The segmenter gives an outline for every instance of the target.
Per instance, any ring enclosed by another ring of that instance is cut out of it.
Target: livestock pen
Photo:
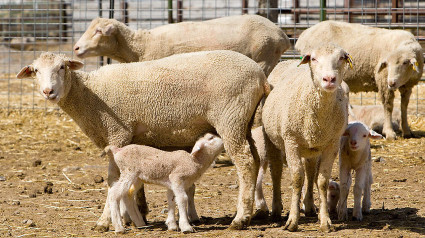
[[[48,237],[67,236],[90,237],[111,237],[116,235],[111,232],[101,233],[91,230],[102,211],[107,192],[106,184],[108,161],[71,119],[54,104],[45,101],[38,93],[32,79],[16,79],[15,75],[44,51],[60,52],[75,58],[72,48],[95,17],[114,18],[123,22],[133,29],[149,29],[178,22],[201,21],[227,16],[259,13],[275,22],[289,37],[293,46],[302,31],[324,19],[343,21],[391,29],[402,29],[412,32],[421,45],[425,47],[425,2],[420,0],[326,0],[175,0],[119,0],[115,1],[89,0],[78,1],[72,0],[53,1],[37,0],[0,0],[0,203],[0,237]],[[372,141],[374,183],[372,187],[372,209],[362,222],[342,222],[332,219],[335,229],[329,236],[361,236],[420,237],[425,235],[425,178],[425,86],[422,81],[413,90],[409,106],[409,122],[413,131],[418,138],[390,141],[382,140]],[[299,233],[290,233],[269,219],[253,220],[248,230],[238,231],[226,230],[232,220],[237,198],[237,173],[226,156],[222,156],[197,184],[195,200],[202,223],[194,227],[198,232],[188,236],[203,236],[208,237],[227,236],[236,237],[315,236],[326,235],[317,231],[317,218],[300,217]],[[150,211],[148,217],[149,225],[139,230],[133,228],[125,236],[139,235],[176,237],[182,234],[166,231],[166,190],[159,187],[148,185],[146,190]],[[357,105],[380,104],[380,98],[374,93],[360,93],[350,95],[351,103]],[[291,193],[288,170],[284,170],[282,185],[283,211],[283,222],[289,208]],[[111,61],[105,57],[85,58],[83,71],[92,71]],[[271,205],[271,179],[267,172],[264,188],[266,200]],[[291,48],[282,56],[282,60],[299,58],[300,53]],[[338,163],[336,159],[331,177],[338,181]],[[348,199],[349,215],[353,204],[353,198],[351,194]],[[400,99],[397,94],[394,107],[399,108]]]

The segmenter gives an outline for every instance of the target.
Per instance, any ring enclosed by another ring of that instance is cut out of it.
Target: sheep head
[[[65,94],[67,93],[66,76],[69,75],[69,70],[77,70],[83,67],[83,63],[79,61],[71,59],[62,54],[55,54],[47,52],[44,52],[31,65],[23,67],[16,77],[20,79],[25,78],[29,78],[34,77],[39,88],[39,93],[46,99],[52,102],[57,103],[62,98],[66,96]]]
[[[74,51],[76,55],[80,58],[85,58],[95,56],[100,56],[107,55],[106,51],[109,52],[113,51],[117,43],[113,33],[116,31],[116,25],[117,21],[113,19],[96,18],[92,21],[88,28],[85,32],[77,42],[74,47]]]
[[[344,66],[347,64],[352,68],[353,61],[349,54],[344,50],[338,46],[332,44],[328,44],[315,49],[312,49],[310,53],[303,56],[300,65],[308,63],[310,67],[313,80],[315,84],[320,86],[324,91],[329,92],[334,92],[342,82],[341,72]]]
[[[197,157],[201,155],[201,154],[204,155],[211,156],[214,158],[216,157],[223,151],[224,147],[222,139],[219,137],[210,133],[207,133],[196,142],[191,153],[193,156]]]
[[[351,122],[348,124],[346,129],[343,135],[344,137],[348,137],[348,142],[350,150],[353,151],[363,150],[369,143],[369,138],[374,139],[381,139],[382,135],[368,128],[364,123],[357,121],[353,122]]]
[[[386,59],[382,60],[378,66],[378,72],[379,72],[386,68],[388,73],[387,80],[389,90],[395,90],[405,84],[413,77],[419,78],[422,74],[423,69],[423,65],[422,52],[416,49],[410,45],[400,47],[389,54]]]

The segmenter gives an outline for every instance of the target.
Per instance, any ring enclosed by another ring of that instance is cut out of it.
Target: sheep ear
[[[346,61],[349,65],[352,70],[353,68],[353,60],[351,56],[347,53],[346,54],[345,52],[344,57]]]
[[[309,62],[310,61],[310,57],[312,56],[309,55],[305,55],[301,57],[301,61],[297,66],[297,67],[301,65],[301,64],[305,64]]]
[[[385,68],[386,66],[387,68],[387,64],[386,60],[384,61],[382,61],[379,66],[378,71],[379,72]]]
[[[115,26],[112,24],[110,24],[106,26],[101,29],[102,34],[105,36],[110,36],[115,30]]]
[[[191,153],[192,156],[196,156],[201,150],[204,146],[203,144],[196,144],[193,149]]]
[[[349,131],[350,130],[346,129],[343,134],[342,136],[344,137],[349,136]]]
[[[72,70],[76,70],[81,69],[84,65],[85,64],[80,61],[76,60],[68,60],[66,63],[67,66]]]
[[[382,135],[378,133],[373,130],[370,130],[369,133],[369,138],[376,139],[380,139],[384,137]]]
[[[419,67],[418,67],[419,65],[416,59],[417,58],[412,58],[410,61],[410,62],[412,65],[413,70],[414,70],[419,73]]]
[[[23,67],[20,71],[16,76],[19,80],[20,79],[27,78],[32,77],[32,76],[34,72],[34,68],[30,65],[27,66]]]

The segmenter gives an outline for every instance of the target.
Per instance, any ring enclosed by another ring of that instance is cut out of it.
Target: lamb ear
[[[204,144],[200,143],[202,144],[196,144],[193,149],[191,153],[192,156],[196,156],[201,150],[204,146]]]
[[[81,69],[84,65],[85,64],[80,61],[76,60],[68,60],[66,63],[67,66],[72,70],[76,70]]]
[[[410,62],[412,65],[413,70],[414,70],[419,73],[419,67],[418,67],[419,65],[416,59],[417,58],[412,58],[410,61]]]
[[[373,130],[370,130],[369,133],[369,138],[376,139],[380,139],[384,137],[382,135],[378,133]]]
[[[301,61],[297,66],[297,67],[301,65],[301,64],[305,64],[309,62],[310,61],[310,57],[312,57],[308,54],[306,55],[305,55],[301,57]]]
[[[30,65],[27,66],[23,67],[20,71],[16,76],[19,80],[20,79],[32,77],[32,75],[34,72],[34,68]]]
[[[378,71],[379,72],[385,68],[386,66],[387,68],[387,64],[386,60],[384,61],[382,61],[379,66]]]
[[[110,24],[106,26],[101,29],[102,34],[105,36],[110,36],[115,30],[116,29],[114,25],[112,24]]]
[[[353,60],[351,56],[347,53],[345,53],[344,56],[344,58],[349,65],[352,70],[353,68]]]

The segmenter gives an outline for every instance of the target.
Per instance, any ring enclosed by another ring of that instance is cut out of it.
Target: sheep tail
[[[271,85],[267,82],[269,81],[265,80],[264,87],[264,93],[266,97],[268,96],[271,91]]]

